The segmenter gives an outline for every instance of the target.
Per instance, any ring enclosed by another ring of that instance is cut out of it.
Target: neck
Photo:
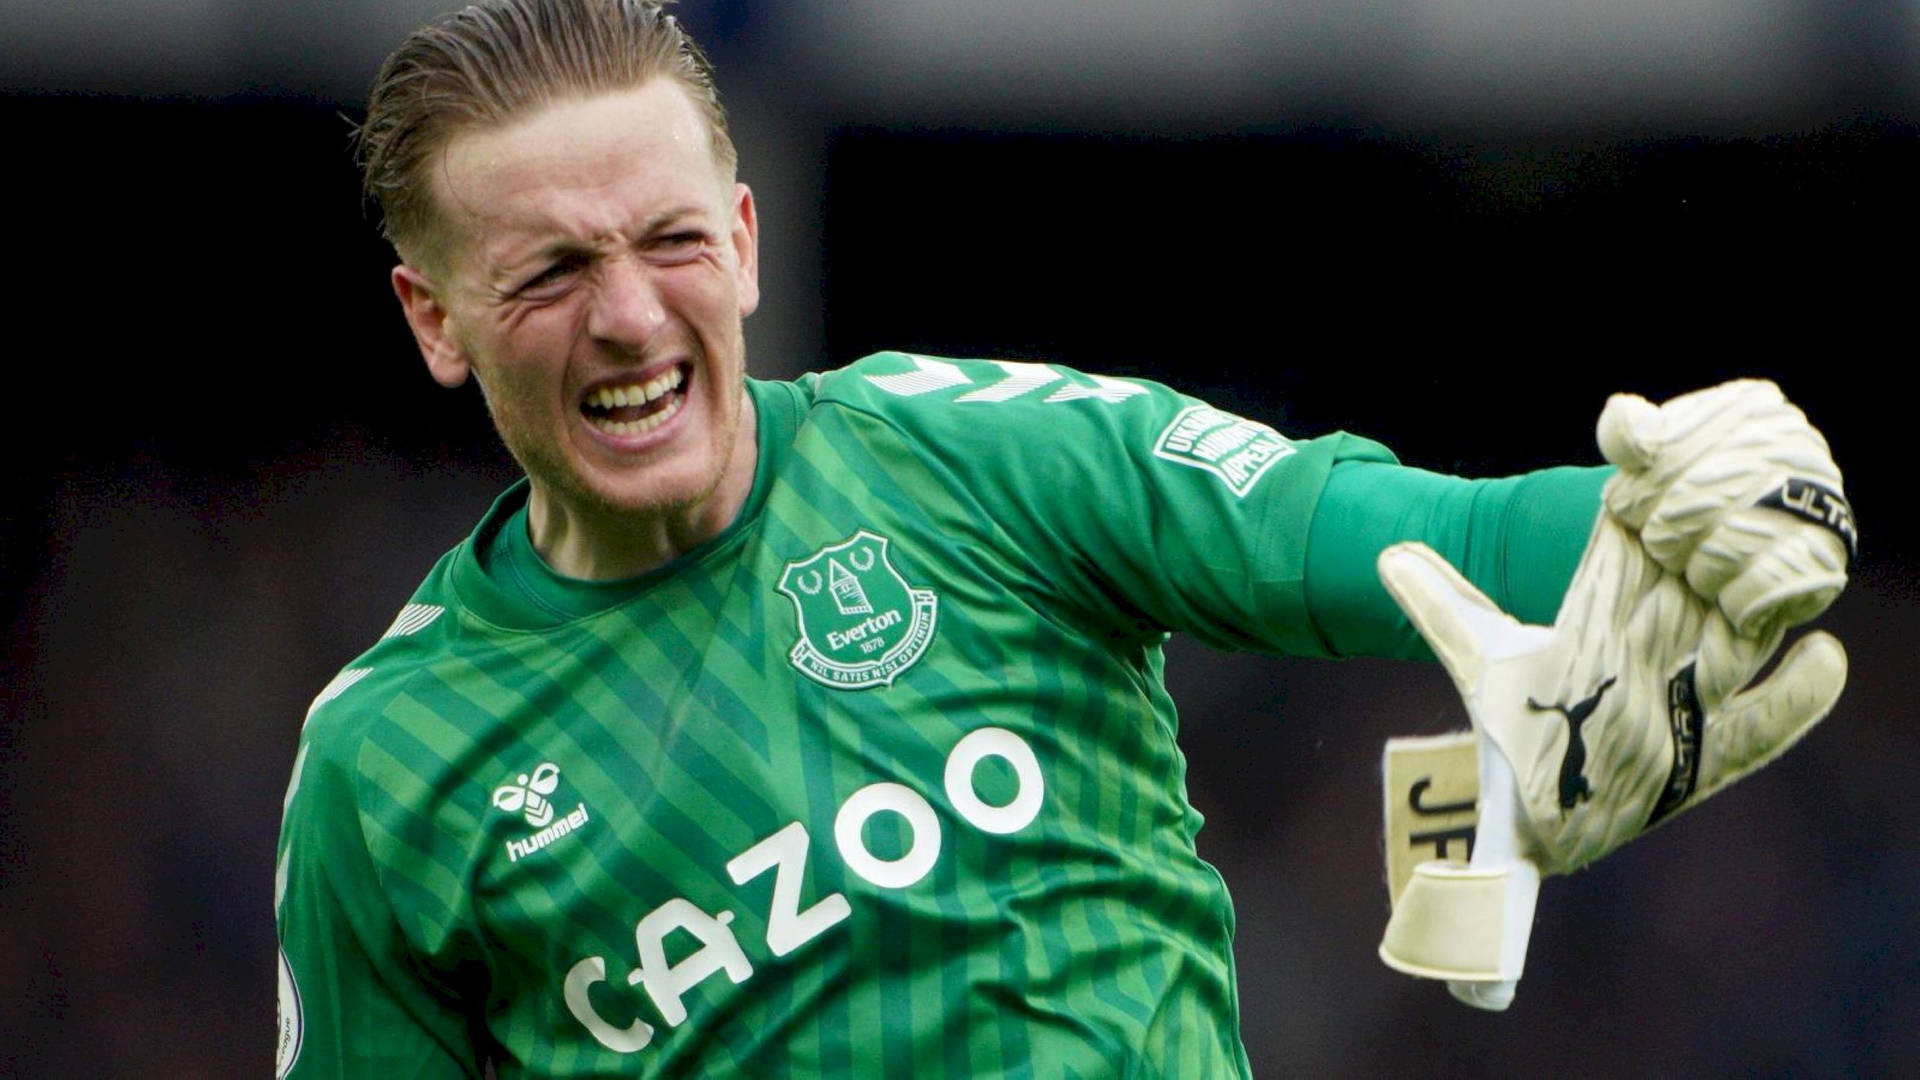
[[[752,488],[758,459],[758,417],[750,396],[743,390],[742,414],[727,461],[713,490],[692,504],[653,510],[632,510],[601,506],[589,507],[555,497],[536,481],[528,500],[528,524],[532,545],[546,563],[561,575],[586,580],[615,580],[631,577],[668,564],[725,530],[740,513]]]

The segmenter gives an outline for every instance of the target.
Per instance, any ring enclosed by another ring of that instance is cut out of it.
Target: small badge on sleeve
[[[1160,434],[1153,452],[1155,457],[1211,472],[1238,497],[1243,497],[1274,464],[1296,452],[1294,446],[1272,428],[1208,406],[1198,405],[1182,410]]]

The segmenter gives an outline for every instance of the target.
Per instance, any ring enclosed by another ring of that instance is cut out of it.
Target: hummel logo
[[[1596,709],[1603,694],[1617,680],[1610,676],[1587,698],[1571,706],[1554,704],[1543,705],[1529,698],[1527,702],[1529,708],[1538,711],[1557,711],[1567,718],[1569,729],[1569,743],[1561,765],[1559,784],[1559,805],[1564,810],[1571,809],[1579,802],[1589,799],[1591,795],[1590,785],[1583,774],[1587,751],[1582,738],[1581,727]]]
[[[505,845],[510,863],[540,850],[585,825],[590,819],[583,801],[571,812],[556,820],[555,809],[547,797],[555,792],[559,783],[559,767],[551,762],[543,762],[530,774],[519,774],[515,781],[500,786],[492,793],[492,803],[495,808],[511,813],[523,812],[527,824],[539,831],[524,839],[506,841]]]
[[[544,798],[558,788],[559,768],[551,763],[542,763],[530,775],[520,774],[515,783],[502,785],[493,792],[492,801],[496,808],[509,812],[524,810],[527,823],[536,828],[545,827],[553,818],[553,806]]]

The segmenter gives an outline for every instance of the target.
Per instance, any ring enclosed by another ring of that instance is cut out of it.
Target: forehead
[[[672,208],[667,204],[694,203],[716,209],[723,205],[731,181],[716,162],[706,122],[684,90],[670,79],[657,78],[637,88],[555,102],[509,122],[458,132],[448,141],[434,183],[436,201],[455,237],[491,248],[508,233],[559,231],[592,235],[625,228],[631,215],[645,216]]]

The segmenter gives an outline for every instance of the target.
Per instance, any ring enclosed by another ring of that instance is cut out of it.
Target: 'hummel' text
[[[514,862],[519,858],[541,850],[556,840],[585,825],[590,819],[583,801],[569,814],[523,840],[506,840],[505,846],[509,861]]]

